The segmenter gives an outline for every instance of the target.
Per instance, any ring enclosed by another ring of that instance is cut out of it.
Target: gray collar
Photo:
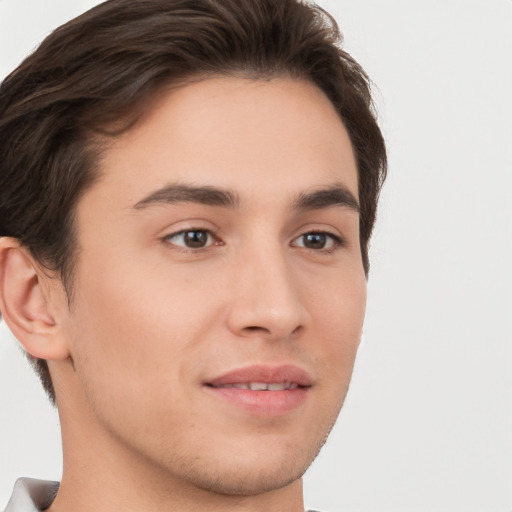
[[[59,488],[59,482],[51,481],[47,481],[28,478],[19,478],[15,484],[13,492],[11,497],[4,512],[40,512],[45,510],[50,507],[56,495]],[[305,512],[316,512],[312,510]]]
[[[12,495],[4,512],[39,512],[49,508],[54,499],[59,487],[59,482],[39,480],[28,478],[21,478],[16,481]]]

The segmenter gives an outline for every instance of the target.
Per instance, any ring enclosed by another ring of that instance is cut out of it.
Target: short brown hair
[[[285,75],[310,81],[325,93],[339,114],[349,134],[358,165],[361,249],[365,272],[369,269],[368,244],[374,224],[378,197],[386,172],[386,149],[373,109],[368,77],[359,65],[341,48],[342,37],[334,19],[319,6],[297,0],[108,0],[55,30],[0,86],[0,236],[16,237],[43,266],[58,273],[70,298],[72,291],[72,272],[78,251],[72,216],[80,196],[97,178],[100,147],[97,141],[122,132],[134,124],[150,100],[164,87],[211,75],[240,75],[252,78],[271,78]],[[52,402],[55,396],[46,360],[34,360],[35,367]]]

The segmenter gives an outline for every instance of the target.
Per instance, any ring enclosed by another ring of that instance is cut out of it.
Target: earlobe
[[[59,324],[50,312],[47,291],[44,286],[44,279],[50,279],[41,272],[33,258],[16,238],[1,237],[0,242],[0,307],[3,318],[12,332],[28,353],[34,357],[44,359],[62,359],[69,355]]]

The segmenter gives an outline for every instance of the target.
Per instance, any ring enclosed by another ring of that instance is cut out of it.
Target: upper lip
[[[295,383],[299,386],[304,387],[308,387],[312,385],[312,377],[303,369],[295,365],[287,364],[285,365],[254,365],[237,368],[206,382],[206,384],[215,387],[231,384],[248,383],[282,383],[286,382],[291,383]]]

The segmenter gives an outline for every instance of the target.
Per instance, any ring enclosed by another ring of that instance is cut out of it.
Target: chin
[[[301,478],[318,454],[328,436],[323,436],[321,440],[312,446],[301,445],[301,440],[282,450],[257,450],[240,447],[224,453],[223,460],[202,459],[195,467],[182,468],[182,475],[193,485],[206,491],[218,494],[243,497],[264,494],[289,486]]]
[[[288,463],[275,467],[268,464],[261,464],[256,467],[241,467],[238,463],[234,462],[228,469],[218,469],[214,474],[213,471],[196,473],[190,476],[196,486],[210,492],[223,495],[238,496],[242,497],[258,495],[268,493],[288,486],[302,477],[304,473],[309,466],[311,462],[303,463],[297,463]]]

